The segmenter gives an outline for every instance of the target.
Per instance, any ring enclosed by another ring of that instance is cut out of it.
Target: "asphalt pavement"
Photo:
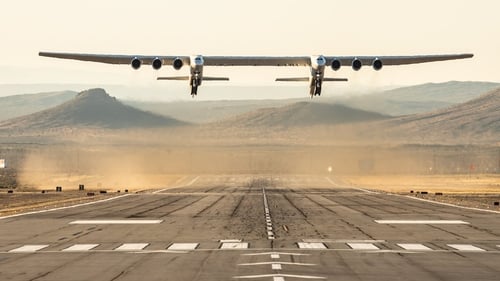
[[[461,208],[423,201],[408,197],[375,192],[359,188],[351,188],[336,182],[334,177],[308,176],[203,175],[188,177],[176,187],[153,192],[123,195],[99,202],[55,210],[44,211],[20,216],[0,218],[0,280],[270,280],[274,281],[295,280],[500,280],[500,213]]]

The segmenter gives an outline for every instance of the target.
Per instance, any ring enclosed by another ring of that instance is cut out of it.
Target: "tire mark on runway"
[[[224,198],[226,197],[226,195],[222,195],[224,196],[221,196],[216,200],[210,204],[206,207],[204,208],[195,215],[194,214],[193,218],[200,217],[200,215],[206,211],[214,206]]]
[[[173,213],[183,209],[190,206],[203,199],[207,197],[205,196],[201,196],[193,201],[192,201],[187,204],[170,211],[161,216],[160,218],[163,218]]]
[[[354,201],[351,199],[344,196],[342,199],[344,201],[349,201],[347,202],[342,202],[339,200],[334,201],[328,198],[331,196],[322,196],[325,198],[330,201],[338,204],[346,208],[349,208],[354,210],[372,219],[375,219],[375,217],[370,215],[370,214],[361,209],[356,207],[362,205],[358,202]],[[346,203],[348,204],[343,204]]]
[[[304,197],[326,210],[338,216],[338,213],[336,211],[332,210],[323,204],[322,204],[319,202],[313,199],[309,196],[308,195],[304,195]]]
[[[288,201],[290,205],[296,209],[304,218],[307,218],[307,214],[295,205],[291,200],[286,194],[281,195],[287,200],[285,201]]]
[[[466,237],[461,235],[448,230],[442,228],[435,225],[429,224],[428,226],[435,229],[442,231],[449,234],[460,238],[465,240],[466,239],[468,238]]]
[[[143,214],[165,207],[181,200],[185,198],[186,198],[186,196],[182,196],[182,197],[177,198],[169,202],[162,204],[158,206],[153,207],[140,212],[127,216],[127,218],[133,218],[144,217]],[[157,202],[159,201],[155,201],[153,202]]]
[[[86,257],[90,256],[90,252],[89,254],[83,256],[79,256],[78,258],[71,260],[68,261],[63,263],[48,271],[30,279],[27,280],[31,281],[35,281],[43,278],[57,271],[58,270],[63,268],[70,264],[78,261],[81,260]]]
[[[358,226],[348,221],[334,211],[320,203],[312,199],[308,196],[304,196],[313,202],[326,209],[338,216],[340,221],[352,228],[356,229],[359,232],[367,237],[372,240],[376,240],[373,236],[363,230]],[[337,203],[336,201],[333,201],[329,199],[324,196],[321,196],[324,198],[332,202]],[[358,211],[361,213],[371,218],[373,218],[361,211]]]
[[[245,196],[243,195],[241,195],[239,200],[232,212],[230,216],[233,217],[234,217],[240,207],[243,200]]]

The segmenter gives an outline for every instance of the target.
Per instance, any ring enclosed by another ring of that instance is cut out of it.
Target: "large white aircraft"
[[[171,65],[174,69],[179,70],[185,65],[189,66],[190,74],[186,76],[158,77],[157,80],[188,80],[191,87],[191,95],[194,97],[203,81],[228,81],[228,77],[211,77],[203,75],[203,66],[306,66],[310,68],[310,75],[306,77],[284,78],[277,78],[276,81],[309,81],[310,93],[311,98],[321,94],[322,83],[332,81],[348,81],[344,78],[333,78],[325,77],[325,68],[329,65],[335,72],[343,66],[351,66],[353,70],[358,71],[364,65],[371,65],[373,69],[378,71],[385,65],[401,65],[450,60],[469,58],[473,57],[473,54],[420,55],[410,56],[325,56],[321,55],[305,56],[284,56],[280,57],[260,56],[204,56],[200,55],[190,56],[160,56],[138,55],[119,55],[97,54],[41,52],[38,55],[47,57],[114,64],[128,64],[135,69],[139,69],[143,64],[150,65],[157,71],[164,65]]]

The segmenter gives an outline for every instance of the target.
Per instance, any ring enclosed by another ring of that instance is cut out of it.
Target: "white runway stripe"
[[[470,223],[464,221],[458,220],[375,220],[376,223],[383,224],[468,224]]]
[[[378,250],[380,249],[376,246],[370,243],[347,243],[347,244],[351,249],[358,250]]]
[[[448,244],[446,245],[457,250],[462,251],[485,251],[485,250],[475,246],[467,244]]]
[[[148,243],[124,243],[119,247],[114,250],[119,251],[136,251],[141,250],[148,246],[150,244]]]
[[[100,244],[76,244],[74,245],[69,247],[62,250],[63,251],[88,251],[98,246]]]
[[[278,263],[274,263],[272,264],[271,265],[271,269],[274,270],[282,270],[282,265]]]
[[[432,249],[422,244],[410,243],[399,243],[401,244],[396,244],[400,247],[406,250],[419,251],[428,251],[432,250]]]
[[[193,250],[197,248],[199,244],[200,243],[173,243],[166,249],[171,250]]]
[[[14,249],[13,249],[8,252],[13,253],[30,253],[38,251],[45,248],[49,246],[50,245],[24,245],[24,246]]]
[[[132,220],[78,220],[70,222],[69,224],[93,224],[91,225],[98,224],[158,224],[164,221],[162,220],[136,220],[130,219]]]
[[[237,242],[239,243],[231,242],[225,242],[227,243],[222,243],[221,247],[219,248],[224,249],[244,249],[248,248],[248,243],[244,242]]]
[[[299,248],[304,249],[327,249],[327,248],[324,243],[308,242],[298,242],[297,244]]]

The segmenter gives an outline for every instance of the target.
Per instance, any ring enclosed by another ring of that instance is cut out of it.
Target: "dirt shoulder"
[[[500,211],[500,206],[495,204],[495,202],[500,202],[500,174],[479,174],[473,175],[461,174],[459,175],[376,175],[354,176],[346,176],[338,177],[339,181],[352,186],[365,188],[382,192],[394,193],[404,195],[413,196],[419,198],[468,207]]]
[[[127,193],[120,192],[122,193],[115,192],[102,194],[98,191],[78,191],[56,192],[21,192],[15,191],[12,193],[7,193],[7,190],[2,190],[0,194],[0,217],[5,216],[28,212],[35,211],[45,210],[49,209],[74,205],[110,198]]]

